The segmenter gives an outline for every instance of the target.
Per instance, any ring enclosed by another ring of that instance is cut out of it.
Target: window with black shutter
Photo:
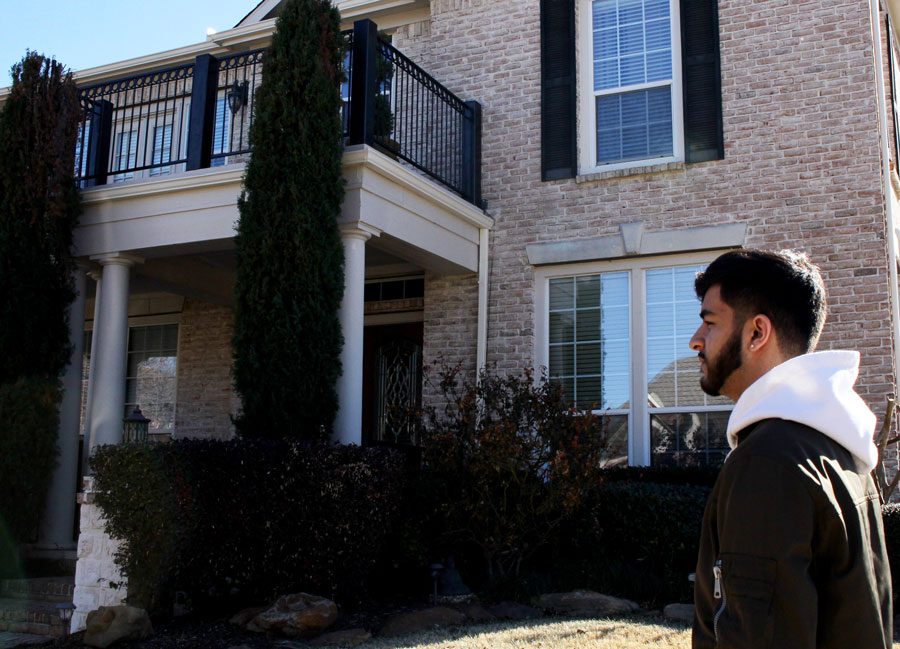
[[[542,0],[541,7],[542,103],[542,175],[545,180],[573,177],[577,174],[676,161],[698,162],[723,158],[722,119],[717,0]],[[581,124],[581,132],[576,133],[576,124]]]

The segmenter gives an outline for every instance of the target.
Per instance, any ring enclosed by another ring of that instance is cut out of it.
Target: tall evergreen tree
[[[254,152],[246,170],[244,191],[239,202],[234,349],[234,384],[242,399],[242,413],[237,421],[239,434],[248,437],[296,437],[314,440],[327,440],[337,408],[335,384],[341,370],[339,357],[342,341],[338,312],[343,291],[343,250],[336,222],[344,195],[341,164],[342,153],[339,84],[342,73],[342,42],[338,13],[328,0],[286,0],[272,42],[264,57],[263,79],[255,98],[255,116],[250,136]]]
[[[10,93],[0,111],[0,360],[0,384],[26,375],[56,380],[68,364],[70,351],[67,310],[74,297],[70,252],[74,229],[80,214],[80,198],[74,179],[74,157],[80,111],[75,84],[62,64],[29,51],[24,59],[13,66]]]
[[[74,160],[77,130],[81,112],[74,82],[62,64],[29,51],[22,61],[13,66],[11,91],[0,111],[0,532],[6,528],[17,542],[31,541],[40,519],[57,454],[58,406],[61,394],[59,378],[69,362],[68,308],[74,297],[70,256],[74,229],[80,213],[80,200],[74,177]],[[5,551],[0,546],[0,575],[14,569],[15,557],[8,543]]]

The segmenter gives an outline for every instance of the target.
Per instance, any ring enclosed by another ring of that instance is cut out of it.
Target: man
[[[853,389],[858,373],[859,353],[847,351],[813,352],[824,324],[826,307],[824,288],[818,269],[799,253],[743,250],[722,254],[695,281],[702,322],[689,344],[700,358],[701,386],[709,395],[726,395],[736,402],[726,430],[731,452],[724,464],[706,507],[696,574],[693,648],[876,649],[892,647],[891,585],[877,490],[870,474],[878,459],[872,438],[876,419]]]

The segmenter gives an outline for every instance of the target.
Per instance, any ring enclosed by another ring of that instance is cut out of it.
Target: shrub
[[[888,503],[883,506],[882,511],[884,527],[884,532],[890,566],[893,592],[892,597],[895,603],[895,610],[898,593],[900,595],[900,504],[896,503]]]
[[[571,411],[564,401],[559,386],[543,377],[537,383],[527,370],[522,376],[500,376],[485,371],[475,386],[461,379],[458,370],[444,368],[440,383],[447,405],[442,413],[427,412],[424,457],[426,467],[425,480],[430,484],[432,501],[437,512],[444,542],[463,550],[468,545],[479,549],[489,585],[497,586],[516,579],[525,560],[550,539],[555,529],[579,506],[586,491],[593,483],[610,450],[605,418]]]
[[[588,587],[660,606],[675,601],[689,602],[693,600],[693,587],[687,576],[695,570],[704,510],[711,489],[707,487],[674,483],[666,484],[631,480],[627,481],[606,481],[598,485],[584,501],[583,506],[559,539],[555,557],[571,586]]]
[[[338,311],[343,291],[343,250],[337,223],[343,198],[341,101],[339,89],[342,71],[340,15],[328,0],[293,0],[283,3],[271,46],[266,52],[262,82],[256,94],[250,137],[254,152],[247,166],[236,238],[236,295],[234,339],[234,384],[242,399],[242,412],[236,423],[240,436],[294,436],[313,441],[327,441],[337,408],[336,382],[341,371],[339,359],[342,340]]]
[[[0,384],[0,497],[0,531],[5,527],[13,540],[20,543],[34,540],[57,458],[58,405],[61,397],[59,382],[28,376]],[[14,569],[15,559],[4,552],[4,556],[0,556],[0,572]]]
[[[229,441],[181,440],[162,446],[121,446],[101,448],[93,461],[98,491],[97,499],[109,522],[109,530],[125,542],[116,559],[129,579],[128,602],[159,608],[175,589],[185,591],[197,609],[204,609],[228,597],[239,602],[262,602],[289,591],[306,590],[333,597],[347,606],[358,603],[365,597],[367,582],[389,532],[395,528],[405,477],[402,456],[387,449],[365,449],[353,446],[312,446],[290,441],[258,439]],[[135,489],[145,489],[143,496],[126,493]]]

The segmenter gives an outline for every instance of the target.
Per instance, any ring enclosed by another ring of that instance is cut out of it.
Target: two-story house
[[[391,420],[391,404],[437,398],[422,382],[422,369],[442,358],[472,373],[487,364],[504,373],[543,367],[578,407],[605,412],[614,426],[621,464],[719,463],[727,448],[723,435],[731,405],[699,391],[697,361],[687,343],[699,320],[693,275],[720,252],[739,247],[802,248],[822,267],[829,294],[829,315],[820,348],[856,348],[863,354],[858,390],[879,415],[896,383],[900,319],[897,296],[898,106],[891,88],[900,86],[900,59],[888,14],[900,22],[900,1],[714,0],[338,0],[350,42],[345,100],[347,196],[339,224],[346,253],[345,295],[340,317],[345,338],[337,437],[347,443],[414,443],[403,423]],[[123,416],[137,404],[151,420],[151,432],[179,437],[232,435],[230,417],[239,407],[230,380],[234,228],[253,100],[280,2],[264,0],[235,28],[188,47],[77,73],[86,109],[77,155],[85,209],[75,242],[85,269],[73,313],[75,343],[90,354],[70,367],[69,400],[60,441],[68,472],[75,471],[79,425],[89,446],[120,441]],[[63,532],[45,533],[44,546],[67,547]],[[374,117],[379,102],[391,108],[386,129]],[[58,504],[74,495],[61,485],[51,498]],[[389,75],[376,78],[378,61],[388,62]]]

